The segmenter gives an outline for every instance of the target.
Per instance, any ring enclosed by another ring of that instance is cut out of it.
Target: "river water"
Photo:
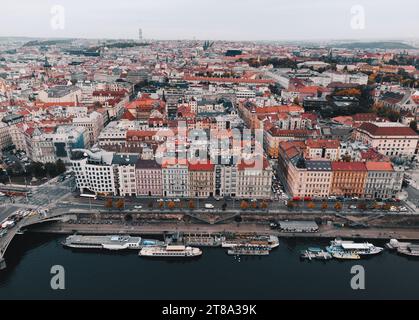
[[[8,268],[0,273],[0,299],[327,299],[419,299],[419,261],[400,256],[388,251],[374,257],[359,261],[300,261],[299,256],[300,250],[312,246],[326,246],[327,242],[313,239],[281,240],[280,247],[276,249],[268,257],[251,257],[238,259],[227,255],[223,248],[204,248],[202,257],[192,260],[152,260],[138,257],[137,252],[115,253],[100,251],[76,251],[63,248],[60,242],[65,238],[61,236],[33,234],[29,233],[15,238],[8,250],[6,257]],[[65,290],[52,290],[50,283],[53,276],[50,272],[53,265],[62,265],[65,271]],[[351,269],[355,265],[362,265],[365,269],[365,290],[353,290],[350,285],[352,276]],[[385,243],[373,242],[379,246]]]

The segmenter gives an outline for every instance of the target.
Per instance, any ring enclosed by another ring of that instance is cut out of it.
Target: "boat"
[[[349,252],[336,252],[332,253],[333,258],[341,260],[357,260],[361,259],[361,256],[358,254],[353,253]]]
[[[386,247],[392,250],[396,250],[399,254],[408,256],[413,257],[419,257],[419,244],[415,244],[407,242],[400,242],[394,239],[393,238],[390,242],[386,244]]]
[[[308,249],[301,252],[301,258],[311,260],[315,259],[318,260],[329,260],[333,258],[331,254],[326,251],[325,251],[320,248],[308,248]]]
[[[271,248],[268,246],[247,245],[237,245],[239,246],[234,246],[228,249],[227,252],[228,255],[245,256],[265,256],[269,255]]]
[[[269,235],[271,236],[250,236],[238,237],[231,239],[226,239],[222,242],[221,246],[224,248],[232,248],[236,246],[250,245],[263,246],[268,247],[271,249],[273,249],[279,246],[279,240],[277,236]]]
[[[202,255],[202,251],[198,248],[190,247],[179,245],[169,245],[164,247],[150,247],[144,248],[139,252],[139,256],[146,257],[163,257],[167,258],[188,257],[196,257]]]
[[[341,252],[352,253],[362,256],[375,255],[380,253],[385,249],[383,248],[374,246],[373,244],[367,242],[363,243],[356,243],[353,241],[345,241],[338,239],[334,239],[336,240],[331,241],[330,246],[326,247],[327,252],[333,255],[333,253],[337,252]]]
[[[221,246],[223,241],[225,241],[225,238],[220,236],[214,236],[203,234],[185,234],[183,237],[183,241],[186,246],[207,247],[219,247]]]
[[[62,242],[63,246],[75,249],[103,249],[115,251],[122,250],[130,249],[135,250],[139,250],[145,247],[165,246],[164,242],[158,240],[144,239],[140,237],[132,237],[128,235],[120,235],[98,236],[93,236],[74,235],[67,237],[63,244]]]

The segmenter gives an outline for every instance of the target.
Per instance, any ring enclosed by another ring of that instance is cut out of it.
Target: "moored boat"
[[[247,256],[265,256],[269,255],[271,248],[266,246],[248,245],[239,245],[228,249],[227,253],[228,255]]]
[[[163,241],[148,239],[144,239],[140,237],[132,237],[128,235],[121,235],[99,236],[93,236],[74,235],[67,237],[63,244],[62,242],[63,246],[75,249],[103,249],[115,251],[128,249],[133,250],[137,250],[141,249],[145,247],[152,247],[165,245]]]
[[[144,248],[139,252],[139,256],[146,257],[157,257],[172,258],[195,257],[202,255],[202,251],[198,248],[182,246],[183,245],[169,245],[165,247],[152,247]]]
[[[361,259],[360,255],[354,253],[348,252],[335,252],[332,254],[333,258],[341,260],[357,260]]]
[[[336,240],[331,241],[330,246],[326,247],[327,252],[331,254],[338,252],[351,253],[362,256],[375,255],[381,253],[384,249],[380,247],[375,246],[372,244],[367,242],[363,243],[356,243],[353,241],[345,241],[338,239],[334,239]]]

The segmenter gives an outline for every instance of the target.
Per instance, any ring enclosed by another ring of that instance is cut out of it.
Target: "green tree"
[[[410,124],[410,128],[414,130],[414,131],[418,131],[418,126],[417,121],[413,120],[415,121],[411,121]]]
[[[66,167],[64,163],[61,159],[58,159],[56,162],[56,170],[58,174],[59,175],[64,173],[65,171],[66,173]]]

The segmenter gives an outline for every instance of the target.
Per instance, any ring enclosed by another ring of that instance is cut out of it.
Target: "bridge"
[[[65,219],[63,215],[69,214],[68,210],[62,209],[58,209],[53,211],[46,216],[39,215],[27,217],[20,221],[12,228],[8,229],[7,234],[0,239],[0,270],[6,269],[6,262],[4,257],[7,250],[10,244],[16,235],[23,229],[30,226],[38,224],[43,223],[54,221],[62,221]]]

